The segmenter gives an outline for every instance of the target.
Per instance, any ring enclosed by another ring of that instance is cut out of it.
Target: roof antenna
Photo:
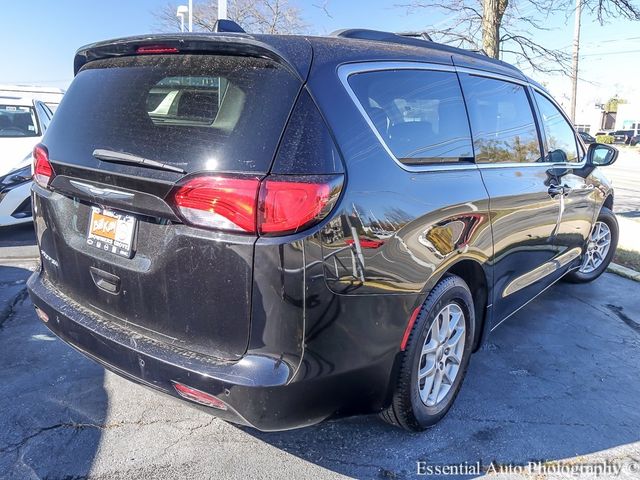
[[[215,22],[213,31],[219,33],[223,32],[228,33],[246,33],[244,29],[240,25],[235,22],[231,20],[225,19],[220,19]]]

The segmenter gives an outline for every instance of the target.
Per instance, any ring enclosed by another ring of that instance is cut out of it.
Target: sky
[[[158,21],[152,12],[162,9],[168,0],[111,0],[107,1],[67,0],[4,0],[2,8],[3,27],[0,31],[0,83],[34,84],[66,88],[73,78],[72,64],[74,52],[82,45],[106,39],[159,31]],[[604,101],[615,95],[640,103],[640,22],[614,20],[601,27],[588,12],[584,12],[582,22],[580,76],[578,100],[579,110]],[[429,10],[408,12],[405,8],[394,6],[407,0],[289,0],[299,7],[311,33],[326,34],[341,28],[370,28],[390,31],[427,30],[432,26],[445,26],[451,18]],[[570,53],[573,33],[573,18],[566,19],[563,15],[557,15],[544,21],[551,31],[535,33],[537,41],[551,48],[564,48]],[[570,83],[567,77],[545,75],[529,71],[524,72],[546,85],[559,102],[568,108]],[[329,15],[316,5],[326,4]],[[524,8],[522,13],[535,15]],[[506,61],[514,60],[505,56]]]

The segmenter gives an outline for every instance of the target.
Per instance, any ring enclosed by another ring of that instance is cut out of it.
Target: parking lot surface
[[[494,332],[489,344],[472,357],[469,372],[455,405],[443,421],[425,433],[412,434],[390,427],[373,416],[330,421],[313,427],[287,432],[266,434],[228,424],[162,394],[138,386],[109,373],[54,337],[38,320],[25,293],[25,283],[34,262],[14,260],[0,267],[0,470],[2,478],[94,478],[103,479],[238,478],[414,478],[419,460],[434,465],[469,463],[524,464],[531,460],[561,461],[566,463],[612,461],[624,466],[640,460],[640,291],[639,284],[608,273],[591,285],[557,284]],[[619,478],[637,478],[637,474],[625,469]]]

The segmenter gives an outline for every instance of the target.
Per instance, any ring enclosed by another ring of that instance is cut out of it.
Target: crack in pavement
[[[603,314],[609,317],[611,313],[614,313],[616,317],[623,321],[626,325],[630,327],[636,334],[640,334],[640,325],[622,312],[623,308],[619,306],[611,304],[605,305],[609,311],[604,309],[600,306],[594,305],[579,297],[568,292],[568,296],[573,298]]]
[[[611,304],[606,304],[606,307],[613,312],[616,316],[637,333],[640,334],[640,325],[623,312],[623,307],[617,305]]]
[[[17,311],[17,307],[21,306],[28,296],[28,292],[26,287],[23,287],[9,302],[5,308],[0,311],[0,330],[3,330],[4,324],[11,320]]]
[[[175,424],[190,420],[183,420],[177,421],[168,419],[158,419],[144,423],[141,419],[134,421],[120,421],[108,424],[90,423],[64,422],[59,423],[49,426],[40,428],[32,434],[28,435],[18,442],[0,448],[0,453],[10,453],[18,451],[26,445],[29,441],[45,432],[61,428],[66,428],[76,430],[90,429],[105,430],[130,426],[136,426],[145,427],[154,425],[160,423]],[[189,434],[200,428],[210,425],[210,423],[205,425],[200,425],[190,429]]]

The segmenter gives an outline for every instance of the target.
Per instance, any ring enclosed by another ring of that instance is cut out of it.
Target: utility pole
[[[189,8],[188,17],[188,31],[191,32],[193,31],[193,0],[189,0],[188,3],[188,10]]]
[[[571,78],[572,84],[571,104],[570,113],[571,120],[575,125],[576,117],[576,105],[577,91],[578,73],[579,55],[580,37],[582,0],[576,0],[574,27],[573,49]]]
[[[228,18],[227,9],[227,0],[218,0],[218,19],[226,19]]]

